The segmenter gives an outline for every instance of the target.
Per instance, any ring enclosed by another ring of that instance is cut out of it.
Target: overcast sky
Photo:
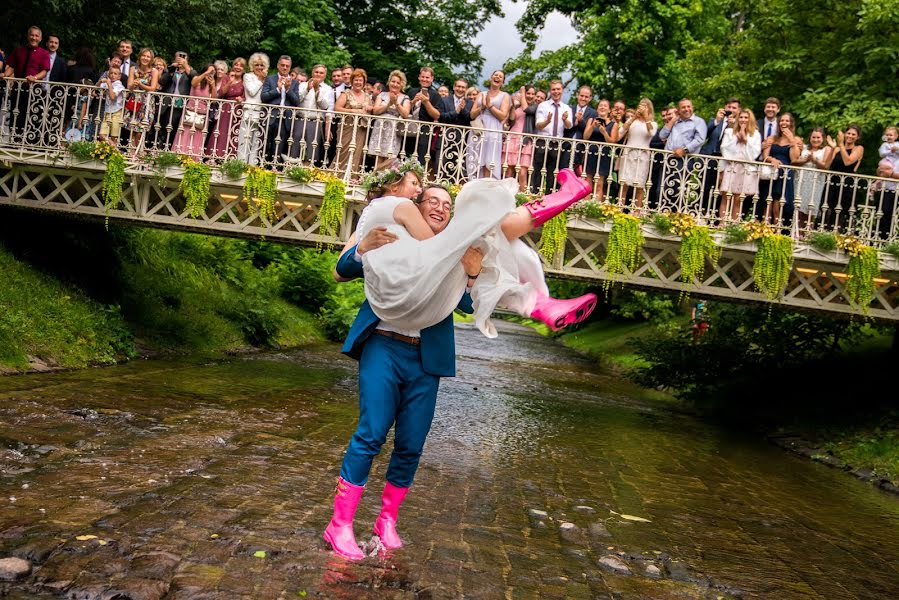
[[[526,3],[521,1],[502,0],[501,4],[506,17],[501,18],[495,17],[489,21],[480,35],[475,38],[475,43],[481,44],[481,51],[486,61],[480,82],[487,79],[494,70],[500,68],[507,59],[519,54],[523,46],[520,36],[514,25],[525,11]],[[557,49],[572,42],[577,35],[568,18],[554,11],[546,20],[546,25],[541,31],[537,46],[537,52]]]

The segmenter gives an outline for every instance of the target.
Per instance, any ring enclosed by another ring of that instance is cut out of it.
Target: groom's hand
[[[467,275],[471,278],[475,278],[480,274],[482,267],[483,253],[480,249],[473,247],[469,247],[466,251],[461,260],[463,266]]]
[[[388,231],[384,226],[373,228],[359,243],[356,250],[359,255],[362,255],[369,251],[377,249],[384,245],[397,241],[398,237],[394,234]]]

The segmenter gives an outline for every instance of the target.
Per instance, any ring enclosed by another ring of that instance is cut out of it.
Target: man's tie
[[[773,125],[770,121],[768,124],[767,130],[767,134],[766,137],[770,137],[772,134]]]
[[[556,102],[553,103],[554,109],[553,124],[553,128],[552,135],[555,137],[559,137],[558,129],[559,115],[559,104]]]

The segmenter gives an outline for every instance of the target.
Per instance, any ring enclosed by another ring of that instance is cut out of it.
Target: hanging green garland
[[[755,256],[753,270],[755,281],[755,287],[765,295],[768,300],[775,300],[782,295],[787,284],[793,261],[793,242],[790,237],[778,234],[773,234],[758,238],[758,249]]]
[[[608,247],[605,260],[606,272],[610,277],[603,282],[604,289],[608,290],[611,286],[612,282],[627,269],[631,272],[635,271],[640,261],[641,251],[645,240],[641,228],[641,220],[634,216],[618,213],[613,217],[614,221],[608,239]]]
[[[248,171],[248,175],[243,187],[243,197],[252,211],[257,212],[271,223],[277,221],[277,214],[275,210],[275,200],[277,188],[277,174],[258,167],[250,167]]]
[[[707,260],[713,264],[717,264],[721,251],[712,237],[710,229],[706,226],[694,225],[683,232],[679,256],[681,271],[681,280],[690,286],[697,281],[702,281]]]
[[[211,166],[190,160],[182,162],[184,169],[183,177],[179,186],[186,201],[186,212],[192,218],[196,218],[205,213],[210,194]]]
[[[331,177],[326,180],[325,188],[317,220],[319,224],[319,232],[321,236],[325,236],[336,237],[339,233],[339,229],[343,219],[346,200],[345,191],[345,185],[343,181],[335,177]]]
[[[102,185],[102,195],[104,202],[107,227],[108,223],[109,211],[117,208],[122,196],[125,177],[125,158],[119,151],[114,151],[106,154],[106,170]]]
[[[860,307],[863,312],[867,314],[871,302],[875,295],[876,286],[873,279],[880,274],[880,267],[877,249],[867,246],[854,236],[838,236],[838,246],[850,255],[847,267],[848,278],[846,284],[846,289],[850,299]]]
[[[567,211],[565,211],[543,224],[542,229],[541,238],[539,244],[539,252],[545,258],[547,262],[551,262],[558,251],[563,250],[567,239]]]

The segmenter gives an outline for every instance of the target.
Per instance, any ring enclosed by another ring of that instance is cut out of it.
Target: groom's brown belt
[[[396,332],[384,330],[377,329],[373,330],[375,334],[383,336],[416,346],[420,345],[421,339],[418,337],[407,336]]]

